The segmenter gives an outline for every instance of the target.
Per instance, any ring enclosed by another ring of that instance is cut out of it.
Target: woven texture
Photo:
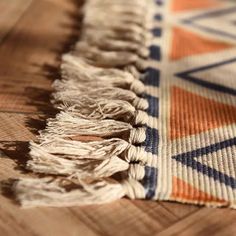
[[[232,1],[208,0],[169,0],[165,1],[117,0],[113,2],[98,0],[87,0],[84,10],[84,18],[81,38],[70,53],[63,55],[61,69],[62,79],[54,82],[54,104],[60,111],[56,117],[48,120],[46,129],[41,132],[37,143],[31,143],[30,159],[26,167],[33,172],[54,176],[54,178],[32,178],[20,180],[15,186],[19,202],[26,206],[68,206],[110,202],[125,196],[134,199],[170,200],[212,206],[227,206],[235,208],[236,200],[236,80],[236,51],[235,47],[236,39],[236,4]],[[77,136],[86,136],[87,141],[82,140]],[[129,4],[130,10],[123,6]],[[114,13],[113,18],[108,12]],[[116,173],[122,174],[117,178]]]
[[[149,122],[145,147],[147,152],[151,152],[153,156],[143,181],[146,191],[146,198],[153,199],[171,200],[215,206],[228,206],[235,207],[236,199],[236,101],[236,52],[235,48],[236,40],[236,29],[235,25],[236,15],[236,5],[234,1],[201,0],[192,1],[184,0],[170,0],[166,1],[156,1],[158,8],[155,18],[155,26],[153,30],[154,39],[151,48],[151,66],[148,70],[148,75],[146,82],[148,89],[147,97],[150,107],[149,112]]]

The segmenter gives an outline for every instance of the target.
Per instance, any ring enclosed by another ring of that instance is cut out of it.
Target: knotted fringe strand
[[[119,121],[115,121],[110,119],[100,120],[92,120],[84,119],[79,117],[73,116],[67,112],[61,112],[53,119],[49,119],[45,130],[40,132],[40,136],[39,137],[40,141],[52,139],[58,137],[72,137],[78,135],[84,135],[102,137],[104,138],[111,137],[123,136],[123,138],[132,143],[142,143],[145,139],[145,127],[134,127],[130,124],[125,122]]]
[[[127,170],[129,169],[129,164],[138,160],[144,164],[147,162],[145,155],[144,150],[136,147],[121,139],[116,138],[99,141],[88,142],[84,142],[73,140],[57,139],[43,142],[39,144],[31,143],[31,149],[30,153],[33,159],[27,162],[27,167],[35,172],[41,173],[65,175],[67,176],[76,175],[80,179],[87,177],[105,177],[110,176],[117,172]]]
[[[121,182],[113,181],[110,179],[99,179],[92,182],[85,182],[75,179],[71,179],[59,178],[55,179],[51,178],[34,179],[22,179],[15,183],[15,188],[17,191],[17,198],[21,203],[24,207],[47,206],[61,207],[63,206],[67,207],[69,206],[107,203],[121,198],[127,196],[132,199],[137,198],[144,198],[145,194],[143,188],[139,182],[133,179],[125,180]]]
[[[30,159],[27,164],[27,168],[36,173],[46,174],[54,177],[47,177],[35,179],[31,178],[17,180],[14,186],[18,200],[24,206],[62,206],[81,205],[110,202],[125,196],[132,198],[145,198],[144,189],[139,181],[144,177],[144,166],[147,162],[147,156],[142,147],[136,145],[146,141],[145,127],[148,117],[145,111],[148,107],[148,102],[141,97],[145,91],[145,87],[139,79],[142,72],[146,65],[145,61],[148,56],[148,49],[150,38],[149,30],[152,22],[152,0],[145,1],[141,0],[87,0],[83,9],[84,13],[84,19],[81,39],[75,46],[73,51],[64,55],[62,59],[61,70],[62,80],[56,80],[53,85],[55,89],[53,104],[61,110],[55,118],[48,119],[46,129],[40,132],[37,143],[30,142]],[[119,172],[122,172],[122,178],[118,181],[110,177]],[[82,139],[91,136],[95,137],[94,141]]]
[[[63,63],[61,67],[63,80],[57,80],[55,84],[54,82],[54,86],[58,92],[65,89],[77,90],[78,88],[80,89],[82,88],[77,86],[82,85],[89,87],[94,87],[98,86],[99,88],[110,87],[117,87],[121,88],[128,89],[139,95],[145,93],[145,86],[137,79],[131,74],[125,71],[120,70],[116,69],[107,69],[96,67],[90,65],[85,61],[80,58],[73,56],[69,54],[65,54],[62,58]]]

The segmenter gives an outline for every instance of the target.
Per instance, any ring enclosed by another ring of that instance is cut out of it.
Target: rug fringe
[[[65,54],[62,59],[63,62],[61,67],[61,71],[63,80],[56,80],[54,83],[54,88],[58,91],[65,90],[63,89],[74,90],[81,89],[81,84],[85,87],[93,87],[91,88],[97,87],[101,88],[108,87],[116,87],[130,90],[139,95],[142,95],[145,91],[145,87],[142,82],[137,79],[131,74],[125,71],[117,69],[106,69],[97,67],[90,65],[85,61],[82,60],[82,59],[69,54]]]
[[[16,182],[13,189],[17,189],[18,193],[17,198],[23,207],[47,206],[60,207],[78,206],[83,205],[108,203],[121,198],[127,196],[132,199],[137,198],[144,198],[145,194],[144,190],[140,183],[137,180],[130,178],[121,182],[106,178],[89,181],[83,181],[78,179],[66,178],[56,178],[49,178],[33,179],[34,178],[21,179]]]
[[[99,120],[85,119],[72,115],[68,112],[63,112],[59,113],[56,117],[48,120],[46,129],[40,132],[40,137],[39,137],[41,141],[55,137],[72,137],[78,135],[94,136],[106,138],[107,137],[118,137],[118,136],[122,137],[128,141],[132,143],[142,143],[145,139],[145,127],[134,127],[130,124],[125,122],[112,120],[112,119]]]
[[[145,111],[148,107],[148,103],[142,96],[145,91],[145,87],[140,79],[142,73],[146,67],[146,59],[149,54],[150,32],[152,18],[153,2],[140,0],[87,0],[83,9],[84,15],[82,34],[80,41],[76,44],[72,52],[63,55],[61,69],[62,80],[56,80],[53,85],[56,91],[53,96],[55,106],[61,110],[54,118],[48,119],[46,130],[41,131],[37,143],[30,142],[30,159],[27,164],[27,168],[34,172],[56,176],[52,178],[20,179],[14,186],[18,199],[23,206],[67,206],[109,202],[125,196],[132,198],[145,198],[145,190],[139,182],[144,176],[144,167],[148,160],[144,149],[137,145],[144,142],[146,138],[145,126],[149,118]],[[74,138],[78,136],[97,136],[97,141],[79,141]],[[106,179],[119,172],[123,173],[120,181],[116,181],[112,178]]]

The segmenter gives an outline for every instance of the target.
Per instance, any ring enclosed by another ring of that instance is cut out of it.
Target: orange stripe
[[[231,45],[223,42],[219,42],[205,38],[189,31],[182,29],[178,27],[174,27],[173,30],[171,50],[170,57],[171,60],[177,60],[185,57],[190,56],[201,54],[223,50],[234,46]]]
[[[219,3],[219,1],[213,0],[173,0],[172,3],[171,8],[172,12],[177,12],[181,11],[192,10],[205,9],[215,7],[222,5],[222,4]]]
[[[212,129],[217,128],[222,126],[236,123],[236,107],[214,101],[214,100],[203,97],[174,86],[171,89],[171,105],[170,128],[170,140],[200,133]]]
[[[174,176],[173,179],[173,186],[171,198],[174,199],[181,199],[189,201],[198,201],[211,202],[226,203],[225,201],[214,197],[211,195],[199,190],[191,185],[180,179]]]

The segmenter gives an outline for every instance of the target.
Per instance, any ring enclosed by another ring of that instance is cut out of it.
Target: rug
[[[236,5],[234,1],[209,0],[145,0],[87,0],[83,8],[84,19],[81,36],[72,51],[62,56],[61,71],[61,79],[54,82],[53,104],[59,109],[57,116],[48,120],[46,129],[41,131],[37,141],[30,144],[30,158],[25,168],[40,174],[40,177],[19,179],[14,186],[18,201],[25,207],[38,206],[66,206],[107,203],[122,198],[175,201],[210,206],[226,206],[235,208],[236,202],[236,50]]]

